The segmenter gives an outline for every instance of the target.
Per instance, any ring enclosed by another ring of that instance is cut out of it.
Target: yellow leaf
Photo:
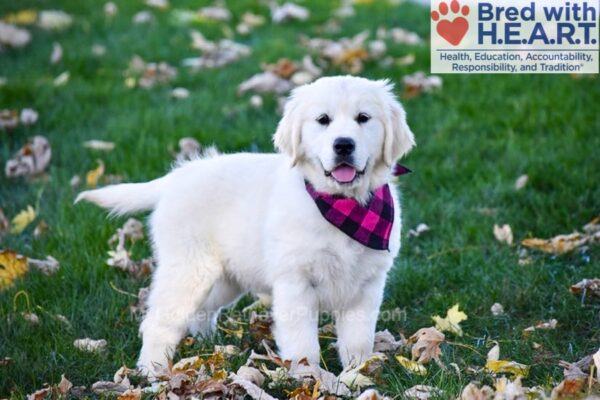
[[[29,205],[26,209],[19,212],[12,220],[12,224],[11,233],[15,234],[19,234],[23,232],[26,228],[36,217],[36,212],[34,208]]]
[[[15,280],[25,274],[28,269],[27,258],[20,255],[10,250],[2,250],[0,253],[0,290],[3,290],[13,286]]]
[[[101,160],[97,160],[98,166],[97,168],[86,173],[86,183],[88,187],[96,187],[98,183],[98,181],[103,175],[105,170],[105,166],[103,161]]]
[[[427,369],[422,365],[418,363],[400,355],[396,355],[396,360],[406,369],[410,372],[415,373],[421,375],[426,375],[427,373]]]
[[[529,370],[529,366],[512,361],[506,360],[498,360],[488,359],[486,363],[485,367],[488,372],[499,373],[509,373],[518,376],[527,377]]]
[[[440,331],[447,331],[455,334],[459,336],[463,336],[463,331],[459,324],[460,322],[465,320],[468,318],[467,314],[459,310],[459,304],[455,304],[452,308],[449,309],[445,318],[441,318],[440,316],[433,316],[432,318],[436,324],[436,328]]]
[[[22,10],[12,14],[7,15],[4,19],[4,21],[10,24],[25,25],[30,25],[36,22],[37,18],[37,12],[33,10],[27,9],[26,10]]]

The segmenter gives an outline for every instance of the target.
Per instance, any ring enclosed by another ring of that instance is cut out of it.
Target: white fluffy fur
[[[368,200],[370,191],[388,182],[392,163],[414,146],[414,138],[406,123],[404,111],[393,95],[388,81],[375,81],[354,77],[328,77],[294,90],[274,137],[274,143],[282,154],[231,154],[187,162],[162,178],[146,183],[117,185],[81,193],[76,201],[86,200],[120,213],[151,209],[150,226],[158,267],[153,276],[148,312],[140,328],[144,344],[137,364],[152,375],[165,366],[185,332],[205,333],[214,327],[214,319],[219,309],[230,304],[246,291],[271,294],[273,299],[274,335],[283,358],[298,360],[304,357],[317,364],[320,360],[316,315],[319,310],[335,313],[339,355],[344,366],[362,360],[372,352],[374,332],[387,274],[400,247],[400,207],[395,196],[395,218],[390,241],[390,251],[372,250],[351,239],[324,219],[305,189],[304,180],[308,180],[320,191],[351,196],[364,203]],[[323,172],[334,167],[333,140],[341,136],[356,140],[356,169],[366,168],[365,174],[350,184],[340,184]],[[366,112],[373,118],[360,125],[354,120],[359,112]],[[328,127],[314,121],[325,112],[333,119]]]

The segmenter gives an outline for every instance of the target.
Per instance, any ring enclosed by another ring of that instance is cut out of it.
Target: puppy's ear
[[[383,151],[384,161],[390,167],[394,164],[396,160],[408,153],[416,143],[412,132],[407,124],[405,111],[392,92],[393,86],[387,81],[382,82],[386,91],[387,104],[383,104],[386,110],[387,117],[384,125],[385,129],[384,147]]]
[[[277,129],[273,137],[274,146],[279,151],[287,155],[291,158],[291,166],[293,167],[298,162],[300,155],[301,132],[302,124],[301,118],[299,114],[300,104],[298,97],[299,88],[293,91],[284,107],[284,114],[278,125]]]

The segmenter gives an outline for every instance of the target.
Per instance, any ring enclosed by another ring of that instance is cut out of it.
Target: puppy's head
[[[391,168],[396,160],[408,152],[415,144],[413,133],[407,125],[405,111],[392,93],[393,86],[386,80],[373,81],[357,77],[343,76],[322,78],[310,84],[295,89],[286,104],[283,117],[274,136],[274,144],[277,149],[290,157],[292,166],[296,166],[310,183],[319,191],[353,197],[360,201],[368,198],[369,192],[389,181]]]

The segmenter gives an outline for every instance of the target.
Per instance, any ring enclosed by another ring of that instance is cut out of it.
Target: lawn
[[[530,263],[519,265],[520,240],[530,237],[545,238],[578,230],[600,213],[600,81],[597,76],[575,77],[568,75],[444,75],[441,90],[403,98],[402,77],[418,70],[429,71],[429,10],[414,3],[360,2],[353,17],[339,20],[340,30],[330,34],[324,27],[337,4],[318,1],[302,2],[311,12],[309,20],[259,26],[247,37],[234,32],[235,24],[246,10],[269,17],[268,6],[254,1],[228,1],[233,18],[229,23],[205,21],[182,24],[173,18],[172,9],[198,9],[200,1],[180,1],[165,11],[147,7],[140,1],[116,1],[118,14],[106,17],[101,1],[43,1],[0,2],[0,17],[24,9],[60,9],[74,16],[73,25],[62,31],[47,31],[31,26],[32,42],[20,49],[5,48],[0,54],[0,76],[7,80],[0,88],[0,109],[34,108],[40,114],[37,123],[0,132],[0,158],[2,165],[33,135],[47,136],[52,148],[52,160],[44,176],[33,179],[0,177],[0,207],[9,219],[30,205],[37,209],[37,219],[22,233],[0,237],[0,247],[37,259],[52,255],[60,262],[59,272],[50,276],[31,270],[0,294],[0,360],[7,356],[13,361],[0,365],[0,397],[21,398],[48,383],[57,384],[64,373],[72,383],[89,387],[98,380],[109,380],[121,365],[133,366],[141,343],[137,335],[139,320],[128,311],[139,289],[149,284],[149,278],[136,278],[105,264],[109,239],[126,218],[107,218],[104,211],[88,205],[72,205],[79,188],[70,187],[74,174],[82,177],[102,159],[108,175],[119,175],[125,181],[145,181],[168,172],[180,138],[193,137],[204,145],[215,144],[222,152],[272,151],[271,137],[278,120],[276,95],[266,94],[261,108],[250,106],[251,93],[239,95],[236,87],[261,69],[261,63],[276,63],[282,56],[298,62],[307,52],[299,36],[340,38],[368,29],[374,38],[377,27],[401,27],[419,34],[425,41],[420,46],[389,43],[387,53],[397,58],[413,52],[414,64],[385,66],[375,60],[366,62],[361,76],[392,79],[403,102],[418,145],[403,162],[415,172],[401,177],[404,224],[402,252],[388,281],[383,310],[401,309],[404,319],[380,323],[397,337],[434,324],[430,316],[443,314],[456,303],[468,314],[462,338],[447,332],[441,360],[447,366],[454,362],[460,372],[429,363],[426,377],[408,372],[391,357],[378,380],[377,390],[393,397],[416,384],[431,385],[446,391],[442,398],[455,398],[467,383],[476,380],[493,386],[493,377],[481,370],[495,341],[501,345],[501,357],[531,366],[523,385],[553,388],[564,378],[559,360],[574,362],[600,348],[600,301],[570,294],[569,285],[600,275],[600,248],[593,244],[561,256],[529,251]],[[211,41],[232,33],[234,40],[252,47],[252,54],[222,68],[192,72],[181,65],[182,59],[199,55],[190,45],[190,29],[200,30]],[[149,61],[165,61],[179,70],[175,80],[148,89],[127,87],[124,73],[134,53]],[[243,340],[221,332],[218,336],[180,348],[180,356],[211,352],[214,343],[241,345]],[[105,353],[91,354],[74,349],[73,340],[86,337],[107,340]],[[493,224],[510,224],[515,238],[513,246],[494,239]],[[82,147],[85,141],[93,139],[115,142],[115,150],[105,152]],[[334,353],[324,338],[323,358],[331,371],[339,372]],[[552,319],[559,321],[556,329],[522,333],[526,327]],[[150,24],[132,24],[132,15],[147,8],[156,19]],[[65,54],[55,65],[49,62],[53,42],[60,43]],[[409,237],[407,230],[425,222],[431,230],[417,237]],[[178,100],[169,96],[175,86],[189,89],[190,97]],[[134,248],[136,258],[150,255],[148,243],[141,241]],[[36,238],[33,228],[42,220],[48,224],[48,232]],[[516,191],[515,180],[525,173],[529,178],[526,187]],[[22,317],[23,312],[37,313],[40,323],[33,325]],[[67,70],[70,78],[63,86],[55,86],[54,79]],[[503,305],[505,314],[494,317],[489,308],[497,302]],[[94,44],[106,47],[103,57],[91,53]],[[335,65],[324,70],[326,75],[342,73]],[[240,357],[231,362],[238,365],[246,359]],[[70,325],[56,318],[64,314]]]

